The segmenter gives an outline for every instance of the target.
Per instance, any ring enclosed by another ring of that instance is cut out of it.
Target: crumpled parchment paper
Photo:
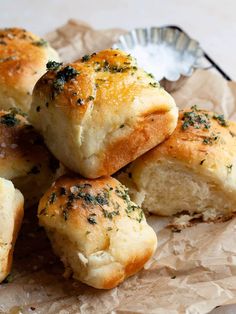
[[[166,227],[169,220],[153,216],[148,217],[148,221],[157,233],[159,244],[155,254],[142,271],[127,280],[117,288],[109,291],[100,291],[89,287],[73,280],[67,280],[62,277],[63,267],[51,251],[50,245],[43,230],[37,227],[36,210],[27,212],[21,233],[16,246],[11,282],[0,286],[0,313],[25,313],[70,314],[74,313],[91,314],[101,314],[106,313],[119,314],[129,313],[156,314],[163,313],[174,314],[185,313],[190,314],[207,313],[216,307],[222,305],[236,303],[236,218],[223,223],[199,223],[180,232],[173,232]],[[188,107],[196,104],[200,106],[220,113],[224,113],[226,117],[236,120],[236,83],[226,81],[220,76],[210,71],[198,70],[193,74],[191,78],[185,79],[181,87],[172,93],[179,107]],[[47,35],[47,39],[58,50],[63,61],[75,60],[85,54],[111,46],[123,30],[115,30],[96,31],[86,24],[70,20],[67,25]]]

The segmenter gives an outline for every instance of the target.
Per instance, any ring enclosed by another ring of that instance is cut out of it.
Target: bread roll
[[[77,177],[69,177],[63,176],[56,181],[39,202],[38,214],[40,225],[44,227],[52,244],[54,251],[61,259],[65,266],[67,275],[72,272],[74,278],[96,288],[103,289],[109,289],[115,287],[126,278],[134,274],[142,268],[155,251],[157,242],[155,233],[147,224],[141,208],[131,202],[126,188],[116,180],[110,177],[106,177],[94,180],[81,179]]]
[[[32,91],[34,86],[37,81],[46,71],[46,63],[50,60],[54,60],[58,61],[59,59],[57,52],[49,46],[47,42],[33,34],[23,29],[13,28],[0,29],[0,108],[5,110],[15,106],[26,112],[29,110],[32,98]]]
[[[78,62],[62,67],[55,63],[48,64],[49,71],[38,81],[33,93],[33,101],[30,116],[32,124],[42,133],[49,148],[56,157],[70,169],[88,178],[93,178],[112,174],[122,167],[158,144],[171,134],[176,126],[177,120],[177,108],[172,97],[156,83],[150,75],[137,67],[133,59],[128,55],[118,50],[106,50],[90,56],[85,56]]]
[[[25,198],[26,206],[30,206],[37,202],[42,195],[51,184],[55,178],[55,173],[60,163],[52,156],[45,146],[41,137],[33,128],[22,115],[17,114],[15,110],[9,111],[0,111],[0,177],[7,179],[12,180],[14,184],[23,194]]]
[[[234,122],[226,121],[222,115],[218,115],[204,110],[200,110],[195,106],[180,112],[178,126],[170,138],[132,163],[123,174],[118,175],[119,180],[127,185],[131,190],[132,199],[141,205],[145,209],[154,214],[165,216],[174,215],[181,212],[184,212],[191,216],[200,214],[204,220],[215,220],[230,217],[236,210],[236,125]]]
[[[5,180],[7,179],[0,178],[0,282],[4,280],[10,272],[14,247],[18,232],[20,228],[23,216],[23,208],[24,200],[22,195],[19,190],[15,189],[11,181]]]

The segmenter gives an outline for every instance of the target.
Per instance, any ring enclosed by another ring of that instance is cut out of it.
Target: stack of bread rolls
[[[40,223],[45,229],[51,241],[55,253],[60,256],[66,268],[65,275],[70,275],[94,287],[106,289],[115,287],[127,277],[139,271],[155,251],[157,239],[154,231],[148,226],[141,208],[130,200],[127,189],[111,176],[120,169],[163,141],[172,133],[176,126],[178,110],[172,97],[146,72],[138,68],[132,57],[118,50],[107,50],[86,56],[76,62],[64,65],[54,62],[48,63],[48,71],[35,85],[29,119],[36,129],[42,134],[49,149],[65,166],[78,175],[71,177],[67,176],[58,179],[40,201],[38,215]]]
[[[57,53],[46,41],[31,33],[25,30],[16,28],[8,28],[4,29],[0,29],[0,204],[1,229],[0,234],[0,282],[10,273],[12,261],[12,256],[17,235],[21,225],[24,209],[37,204],[39,199],[55,179],[57,170],[59,167],[59,162],[50,152],[45,145],[43,139],[32,126],[27,118],[27,113],[31,107],[33,89],[36,82],[46,71],[46,64],[50,58],[58,61],[59,57]]]
[[[139,271],[155,252],[157,241],[155,232],[147,223],[142,208],[153,214],[169,216],[186,212],[190,215],[201,214],[205,220],[214,220],[220,217],[229,217],[233,214],[236,202],[234,172],[236,148],[236,128],[234,123],[226,121],[223,116],[213,114],[195,107],[180,113],[178,121],[178,110],[172,97],[154,79],[152,75],[139,68],[133,58],[122,51],[110,49],[88,55],[77,61],[69,64],[61,63],[57,54],[43,39],[21,29],[0,29],[0,135],[0,195],[1,205],[0,214],[6,225],[0,232],[0,280],[4,279],[10,270],[13,248],[23,215],[23,195],[26,208],[39,203],[38,208],[39,224],[45,228],[55,254],[59,256],[65,267],[65,276],[71,276],[87,284],[100,289],[110,289],[120,284],[123,280]],[[59,176],[61,167],[68,170],[63,176]]]

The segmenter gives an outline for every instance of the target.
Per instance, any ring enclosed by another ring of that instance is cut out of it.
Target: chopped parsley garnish
[[[47,70],[50,71],[58,71],[63,64],[63,63],[58,62],[54,61],[48,61],[46,65]]]
[[[70,195],[69,193],[68,200],[68,201],[66,205],[67,209],[71,208],[75,199],[77,198],[75,196],[72,192]]]
[[[230,135],[233,137],[235,137],[236,135],[235,133],[229,130]]]
[[[217,141],[219,138],[219,136],[214,134],[213,132],[212,135],[208,137],[205,137],[203,140],[203,144],[208,145],[213,145],[213,143]]]
[[[60,195],[62,196],[67,194],[66,188],[64,187],[60,187]]]
[[[226,165],[227,171],[229,173],[233,172],[232,171],[233,166],[231,163],[230,165]]]
[[[16,114],[20,115],[24,117],[27,117],[27,113],[23,112],[20,108],[18,108],[13,107],[9,109],[11,113],[16,115]]]
[[[103,214],[105,218],[107,218],[111,219],[115,216],[119,215],[121,213],[118,211],[113,211],[109,212],[108,210],[103,209]]]
[[[63,79],[58,79],[60,78],[56,79],[53,83],[53,85],[54,89],[58,92],[61,92],[63,89],[65,82]]]
[[[97,194],[99,195],[95,196],[95,199],[98,204],[104,206],[102,205],[107,205],[109,204],[108,199],[107,199],[105,194],[102,196],[101,194]]]
[[[49,204],[52,204],[56,201],[57,197],[56,192],[55,192],[51,193],[51,194],[49,198]]]
[[[68,219],[68,210],[64,209],[66,210],[62,210],[64,211],[62,212],[64,220],[67,221]]]
[[[44,47],[48,45],[47,41],[45,41],[42,37],[40,40],[32,42],[32,44],[39,47],[43,47],[44,45]]]
[[[90,60],[91,56],[89,55],[85,55],[81,58],[82,62],[86,62],[86,61]]]
[[[228,126],[228,124],[226,120],[225,119],[223,114],[219,115],[218,114],[214,114],[213,117],[213,119],[217,120],[217,121],[221,126],[226,127]]]
[[[203,144],[207,145],[208,144],[212,144],[212,140],[211,142],[210,137],[207,137],[203,139]]]
[[[94,217],[91,216],[87,218],[88,222],[91,224],[97,224],[97,223]]]
[[[149,85],[155,88],[159,87],[159,83],[155,82],[150,82]]]
[[[57,77],[58,79],[62,79],[66,82],[70,80],[71,79],[75,78],[76,76],[80,74],[78,71],[71,66],[66,66],[66,67],[57,73]]]
[[[196,103],[195,105],[191,106],[191,109],[195,111],[199,111],[201,110],[197,107]]]
[[[142,209],[138,206],[132,202],[131,201],[128,193],[128,189],[122,186],[121,185],[121,189],[116,188],[115,191],[116,194],[125,201],[127,206],[125,210],[128,217],[136,219],[139,223],[141,222],[144,216],[143,213]],[[138,217],[134,217],[132,216],[134,215],[130,216],[132,214],[134,213],[138,214]]]
[[[207,159],[204,159],[200,161],[200,165],[202,165],[205,161]]]
[[[93,203],[94,199],[94,198],[91,194],[87,193],[79,193],[78,196],[82,198],[83,198],[83,199],[87,204],[92,203]]]
[[[183,120],[182,129],[185,130],[189,127],[191,126],[197,129],[203,128],[204,129],[208,129],[212,126],[211,125],[208,113],[200,112],[199,111],[196,106],[193,106],[191,107],[192,111],[186,112],[185,111],[182,120]]]
[[[80,98],[77,100],[77,104],[80,105],[84,105],[84,100]]]
[[[140,210],[138,219],[137,219],[140,224],[143,219],[144,215],[142,210]]]
[[[151,73],[147,73],[147,74],[149,77],[154,79],[154,75]]]
[[[67,205],[70,206],[71,206],[74,200],[82,199],[87,205],[93,204],[91,205],[98,205],[100,206],[109,205],[109,191],[105,191],[96,195],[92,195],[92,194],[83,190],[91,187],[91,185],[87,183],[84,184],[78,185],[77,185],[70,188],[71,193],[70,193],[68,197],[68,201]]]
[[[128,193],[128,189],[125,188],[121,189],[116,188],[115,191],[116,194],[128,203],[130,200]]]
[[[65,83],[74,78],[81,73],[79,72],[71,66],[67,66],[61,70],[57,72],[55,80],[53,81],[53,85],[54,89],[57,93],[62,91]]]
[[[121,198],[125,201],[126,205],[125,211],[128,217],[136,220],[139,222],[141,222],[144,216],[141,208],[134,204],[130,199],[128,193],[128,189],[123,187],[114,189],[108,185],[99,193],[94,195],[90,193],[87,189],[92,188],[90,184],[85,183],[85,184],[76,185],[70,187],[70,193],[67,197],[66,210],[68,210],[73,207],[73,202],[78,200],[83,201],[83,207],[86,208],[85,206],[89,206],[89,209],[93,208],[93,206],[100,206],[102,212],[104,217],[110,219],[110,221],[114,217],[120,215],[120,205],[117,201],[110,198],[110,194],[112,190]],[[87,218],[88,222],[91,224],[96,224],[96,213],[91,213]],[[66,190],[64,187],[60,187],[58,191],[61,195],[66,195]],[[103,206],[109,206],[110,204],[110,208],[106,209],[107,208]],[[110,210],[111,207],[113,210]],[[54,196],[53,199],[54,202]]]
[[[35,165],[36,166],[33,166],[29,172],[26,174],[36,174],[40,173],[40,168],[39,167]]]
[[[88,98],[88,101],[91,101],[95,99],[94,97],[90,95]]]
[[[20,120],[16,118],[16,114],[13,112],[6,114],[0,117],[0,123],[1,123],[9,127],[13,127],[19,124],[20,122]]]
[[[100,63],[96,61],[97,62],[94,62],[95,67],[95,71],[97,72],[104,71],[102,72],[118,73],[127,72],[129,70],[137,71],[137,66],[128,66],[124,63],[123,65],[125,66],[112,65],[106,60],[104,60],[104,61]]]

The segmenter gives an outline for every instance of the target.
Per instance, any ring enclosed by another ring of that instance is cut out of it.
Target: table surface
[[[87,1],[81,0],[0,0],[0,27],[9,27],[14,26],[23,27],[42,36],[46,33],[65,23],[68,19],[73,18],[86,21],[96,28],[106,28],[117,27],[127,29],[138,27],[172,25],[177,25],[181,27],[194,38],[198,40],[203,48],[224,70],[232,79],[236,79],[236,60],[235,56],[236,48],[236,42],[235,38],[236,32],[236,0],[200,0],[196,1],[182,0],[94,0]],[[232,314],[236,313],[236,306],[219,307],[211,313],[214,314]]]

